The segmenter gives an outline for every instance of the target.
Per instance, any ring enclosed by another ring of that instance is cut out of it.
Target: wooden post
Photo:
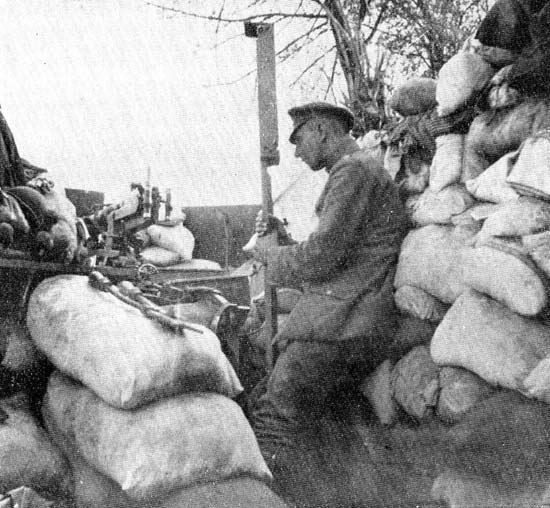
[[[258,81],[258,98],[261,170],[262,207],[265,216],[273,214],[273,204],[271,186],[271,181],[268,168],[279,163],[278,139],[278,124],[277,113],[274,33],[273,24],[246,22],[245,27],[245,36],[257,38],[256,50]],[[273,361],[272,340],[277,332],[277,303],[276,288],[270,284],[264,271],[264,279],[266,314],[265,322],[268,329],[268,342],[265,346],[266,352],[266,364],[268,372],[272,371]],[[272,233],[267,237],[262,238],[262,241],[277,244],[276,233]]]

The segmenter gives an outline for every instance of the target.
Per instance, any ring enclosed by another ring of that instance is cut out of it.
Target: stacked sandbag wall
[[[34,343],[56,369],[50,377],[42,408],[44,423],[52,440],[61,448],[72,469],[74,502],[76,507],[93,506],[105,499],[114,500],[122,506],[183,506],[184,492],[200,506],[198,499],[203,495],[213,498],[211,506],[226,506],[219,492],[228,481],[238,490],[250,485],[266,506],[284,506],[267,485],[272,476],[262,457],[253,432],[242,410],[234,399],[243,389],[215,334],[201,324],[177,333],[144,316],[140,310],[91,285],[87,276],[61,275],[44,280],[32,293],[28,306],[27,325]]]
[[[362,388],[382,423],[391,425],[405,416],[421,422],[436,418],[453,426],[498,391],[512,390],[530,398],[550,404],[550,323],[548,319],[548,292],[550,280],[550,98],[547,94],[525,94],[509,85],[511,53],[505,49],[488,47],[473,39],[441,68],[437,81],[414,78],[395,93],[389,104],[403,117],[389,136],[390,144],[402,157],[399,173],[388,167],[395,174],[413,226],[402,246],[394,283],[396,304],[402,314],[436,324],[432,339],[399,358],[389,359],[365,380]],[[472,482],[461,482],[449,473],[433,487],[437,497],[455,507],[466,499],[461,484],[472,488]],[[476,487],[484,506],[497,506],[493,501],[514,503],[513,498],[481,496],[492,489]],[[537,484],[538,495],[545,491]]]

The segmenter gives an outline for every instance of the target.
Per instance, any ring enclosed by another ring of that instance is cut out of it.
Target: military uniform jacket
[[[344,155],[329,171],[328,180],[316,205],[318,225],[307,240],[290,246],[275,247],[269,250],[267,258],[268,280],[275,285],[301,288],[304,292],[285,325],[275,337],[274,341],[310,340],[331,341],[383,335],[390,327],[395,316],[392,291],[394,271],[400,246],[408,228],[408,222],[394,182],[380,164],[360,151],[351,139],[344,149]]]

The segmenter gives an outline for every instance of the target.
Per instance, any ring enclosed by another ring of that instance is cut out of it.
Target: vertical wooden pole
[[[245,23],[245,35],[257,38],[256,51],[258,78],[258,100],[261,168],[262,210],[266,216],[273,214],[273,205],[271,183],[268,167],[279,164],[277,106],[274,37],[273,25],[266,23]],[[265,344],[266,354],[266,364],[268,372],[272,371],[273,359],[272,339],[277,334],[277,303],[276,288],[270,284],[265,270],[264,279],[266,314],[265,324],[268,328],[267,344]],[[276,233],[271,233],[269,237],[262,240],[273,244],[277,244]]]

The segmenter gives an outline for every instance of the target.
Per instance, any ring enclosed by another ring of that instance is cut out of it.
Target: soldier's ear
[[[327,141],[329,137],[329,128],[327,124],[327,123],[321,120],[317,120],[315,126],[315,131],[318,135],[321,141]]]

